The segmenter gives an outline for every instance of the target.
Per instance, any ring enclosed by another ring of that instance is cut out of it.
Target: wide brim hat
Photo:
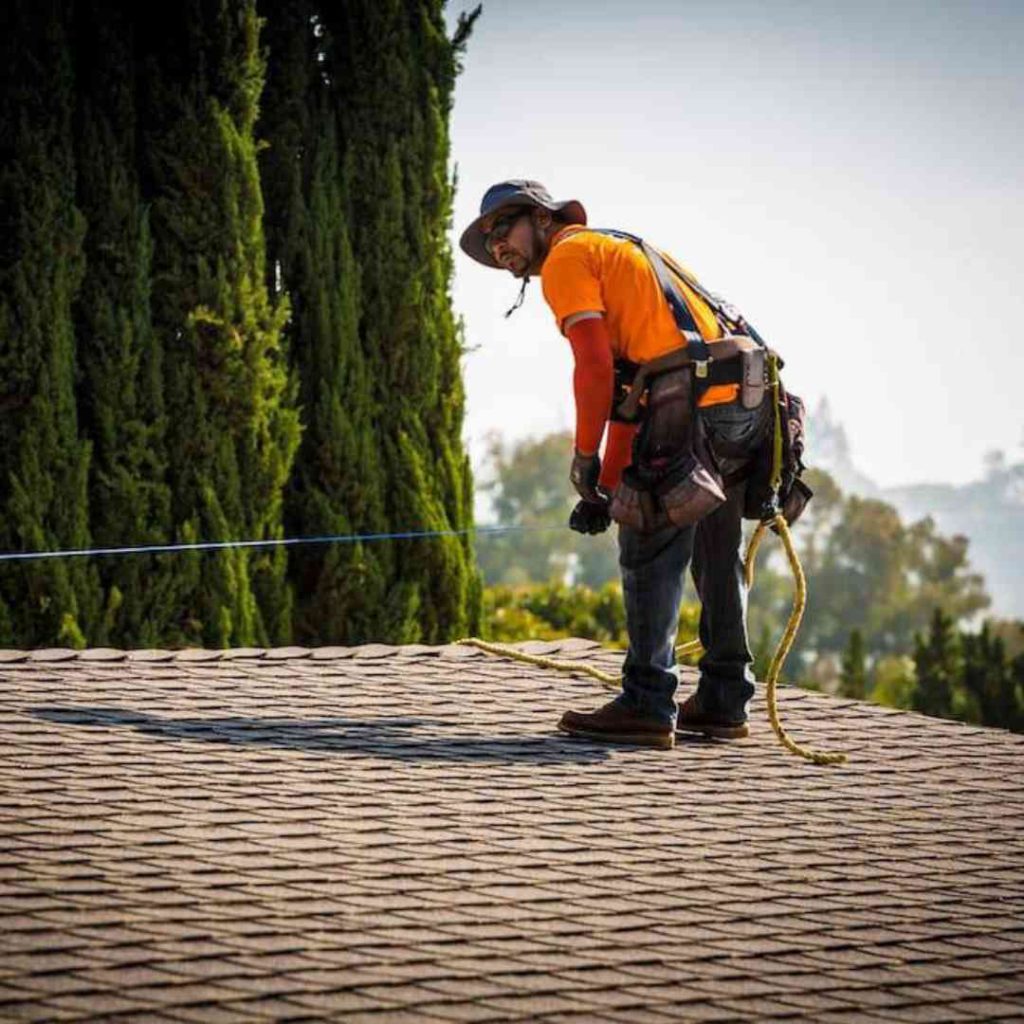
[[[586,225],[588,216],[581,203],[574,199],[559,201],[553,200],[546,188],[538,182],[526,180],[509,180],[491,186],[484,195],[478,216],[464,231],[460,240],[460,246],[465,253],[483,265],[497,269],[502,268],[489,254],[485,246],[486,235],[483,229],[483,222],[497,211],[505,207],[530,206],[544,209],[559,214],[569,223]]]

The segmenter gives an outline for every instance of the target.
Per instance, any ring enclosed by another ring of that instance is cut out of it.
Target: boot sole
[[[672,749],[675,744],[675,737],[673,733],[667,733],[662,735],[646,733],[608,733],[564,727],[560,722],[557,727],[559,731],[567,735],[607,743],[648,747],[658,749]]]
[[[676,733],[701,734],[712,738],[729,739],[741,739],[749,736],[749,726],[745,724],[733,726],[692,725],[676,723]]]

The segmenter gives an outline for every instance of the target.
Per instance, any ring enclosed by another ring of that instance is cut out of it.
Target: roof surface
[[[971,1021],[1024,1018],[1024,738],[786,688],[779,694],[783,721],[798,741],[851,754],[845,767],[818,767],[785,753],[769,730],[759,690],[750,740],[729,744],[694,739],[668,751],[610,748],[558,736],[552,727],[565,707],[593,708],[607,696],[598,684],[456,646],[157,652],[0,651],[0,1020],[258,1021],[263,1019],[660,1021],[664,1020]],[[583,640],[520,646],[616,670],[622,656]]]

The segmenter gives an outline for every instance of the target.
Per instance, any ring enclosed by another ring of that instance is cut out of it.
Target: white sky
[[[594,226],[619,227],[645,236],[689,265],[707,285],[735,303],[787,360],[786,383],[813,406],[824,393],[849,434],[856,464],[883,486],[924,481],[964,482],[981,475],[984,452],[1000,447],[1017,457],[1024,432],[1024,289],[1021,285],[1024,230],[1024,0],[803,2],[531,0],[485,0],[456,89],[451,145],[458,176],[453,245],[490,183],[515,176],[538,179],[559,199],[580,198]],[[503,320],[519,286],[508,274],[479,267],[457,250],[454,301],[466,324],[468,403],[466,433],[475,462],[490,429],[512,438],[569,428],[573,421],[570,353],[533,281],[525,308]],[[449,0],[449,23],[473,3]]]

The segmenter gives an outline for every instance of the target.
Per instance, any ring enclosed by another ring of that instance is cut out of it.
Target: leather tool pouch
[[[675,470],[667,473],[655,488],[662,509],[669,522],[678,527],[693,525],[725,502],[726,498],[719,479],[690,453]]]
[[[646,417],[635,446],[633,464],[625,470],[610,504],[610,516],[616,521],[646,534],[671,525],[678,527],[690,526],[726,501],[720,478],[693,454],[702,449],[699,424],[693,415],[692,370],[689,366],[660,373],[650,381]]]
[[[778,507],[789,525],[794,524],[803,512],[814,493],[800,477],[805,468],[802,460],[805,443],[805,406],[800,398],[787,392],[780,386],[780,414],[783,438],[782,477],[778,496]],[[762,520],[772,511],[774,495],[771,486],[772,452],[775,432],[771,429],[766,432],[765,442],[758,451],[751,470],[745,496],[744,519]]]
[[[642,533],[651,533],[668,526],[668,521],[649,486],[634,467],[630,466],[625,469],[612,497],[609,508],[609,513],[613,521]]]
[[[650,533],[671,526],[679,528],[693,525],[725,502],[725,495],[717,476],[689,453],[654,478],[631,467],[625,470],[611,500],[609,514],[614,521],[643,533]]]
[[[803,512],[814,493],[800,477],[804,470],[803,456],[805,448],[806,418],[806,406],[800,398],[781,389],[783,440],[783,471],[779,497],[780,508],[787,524],[792,525]]]
[[[813,492],[801,478],[795,477],[792,482],[788,493],[783,502],[781,511],[788,525],[792,525],[802,514],[808,503],[813,496]]]

